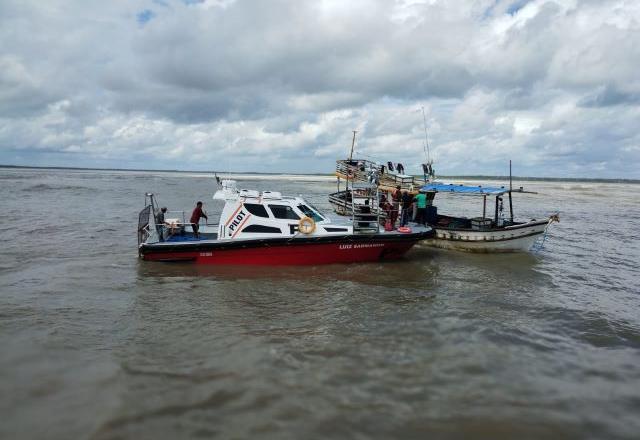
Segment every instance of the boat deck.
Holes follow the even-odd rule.
[[[183,242],[195,241],[212,240],[217,240],[217,233],[201,233],[199,237],[195,237],[192,232],[185,232],[184,234],[180,234],[174,235],[168,237],[163,241],[172,243]]]

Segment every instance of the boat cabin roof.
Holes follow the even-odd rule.
[[[498,196],[510,192],[524,192],[522,187],[515,189],[509,190],[509,188],[503,186],[499,187],[495,187],[479,185],[475,186],[471,185],[456,184],[439,182],[435,182],[422,186],[419,190],[426,192],[463,194],[470,195],[491,195]]]
[[[308,201],[301,197],[283,196],[280,192],[274,191],[261,191],[245,189],[237,189],[235,180],[224,180],[222,183],[222,189],[217,191],[212,198],[215,200],[223,200],[225,203],[225,209],[222,215],[224,216],[228,207],[236,206],[239,204],[246,206],[250,210],[249,206],[261,205],[268,206],[270,210],[278,209],[284,205],[291,207],[295,211],[299,211],[299,216],[303,217],[305,216],[310,217],[317,222],[329,222],[329,219]],[[265,217],[266,212],[257,208],[250,208],[258,211],[255,212],[265,212],[261,215]],[[279,216],[283,213],[278,214],[274,214],[274,218],[289,218]]]

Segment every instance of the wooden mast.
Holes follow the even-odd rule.
[[[483,196],[483,216],[482,214],[483,219],[486,218],[486,202],[487,198],[486,194],[484,195]]]
[[[353,154],[355,142],[356,135],[357,131],[353,129],[353,134],[352,143],[349,156],[349,160],[347,164],[347,174],[345,184],[345,201],[344,208],[345,206],[345,211],[346,213],[347,205],[347,199],[349,195],[349,168],[351,165]],[[354,207],[355,208],[353,200],[353,191],[351,195],[352,197],[352,211]]]
[[[510,159],[509,164],[510,173],[509,178],[510,176],[509,185],[509,198],[510,216],[510,220],[513,225],[514,215],[513,215],[512,194],[512,162]]]

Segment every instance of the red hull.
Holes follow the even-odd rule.
[[[363,262],[396,259],[402,257],[418,240],[409,240],[395,241],[385,240],[383,241],[372,241],[364,243],[312,243],[266,246],[262,247],[201,250],[173,250],[164,252],[157,250],[142,253],[142,259],[152,261],[190,261],[201,264],[234,265],[310,265]]]

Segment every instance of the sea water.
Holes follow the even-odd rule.
[[[561,223],[552,225],[543,250],[536,254],[468,254],[416,246],[402,261],[313,267],[210,267],[140,261],[137,256],[136,227],[145,192],[155,192],[162,207],[189,212],[200,199],[213,220],[221,208],[211,197],[217,186],[208,174],[62,170],[0,169],[2,215],[0,266],[0,438],[169,438],[492,438],[636,438],[640,429],[640,244],[640,185],[630,184],[574,182],[515,182],[539,193],[514,195],[515,219],[543,218],[560,210]],[[327,194],[337,189],[334,180],[319,177],[241,176],[238,187],[304,195],[316,206],[329,211]],[[437,197],[439,212],[481,216],[481,199]]]

